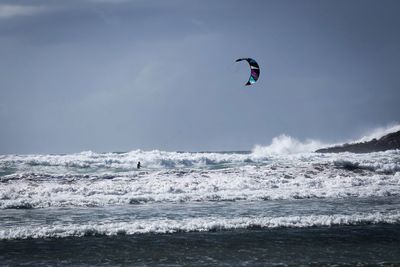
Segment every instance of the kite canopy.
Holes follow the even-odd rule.
[[[248,81],[245,85],[251,85],[255,83],[258,79],[260,74],[260,69],[258,64],[254,59],[250,58],[239,58],[241,59],[237,59],[236,62],[239,62],[244,60],[248,62],[250,66],[251,72],[251,73],[250,77]]]

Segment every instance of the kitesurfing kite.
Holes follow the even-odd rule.
[[[258,79],[260,74],[260,69],[258,64],[254,59],[250,58],[239,58],[241,59],[237,59],[236,62],[239,62],[244,60],[248,62],[250,66],[251,72],[250,77],[247,83],[245,84],[246,86],[254,84]]]

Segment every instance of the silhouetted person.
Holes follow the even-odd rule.
[[[141,167],[141,165],[140,160],[137,164],[137,169],[140,169]]]

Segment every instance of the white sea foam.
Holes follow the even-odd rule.
[[[137,150],[125,153],[95,153],[91,151],[73,154],[63,155],[4,155],[0,157],[0,167],[9,167],[14,165],[18,168],[29,169],[33,166],[40,166],[44,167],[48,166],[74,168],[92,168],[90,169],[101,168],[130,170],[135,168],[138,161],[144,162],[144,167],[151,168],[165,168],[171,167],[175,168],[184,167],[201,167],[212,164],[221,164],[228,163],[233,164],[251,160],[251,155],[227,153],[195,153],[183,152],[185,153],[158,151],[159,150],[147,151]]]
[[[345,153],[328,155],[311,153],[271,156],[263,161],[250,164],[243,161],[221,169],[198,169],[188,168],[152,169],[144,171],[104,172],[95,171],[82,173],[63,169],[58,175],[49,175],[46,169],[38,168],[39,172],[21,172],[3,176],[0,191],[0,209],[17,208],[30,208],[84,206],[100,206],[120,204],[134,204],[148,202],[172,202],[254,200],[312,198],[374,197],[392,195],[400,195],[400,179],[396,173],[400,171],[400,150],[367,154],[357,154]],[[232,157],[234,161],[245,158],[254,157],[249,155],[232,154],[221,157]],[[208,158],[207,153],[200,156]]]
[[[270,146],[264,147],[258,146],[250,153],[185,153],[157,151],[145,151],[137,150],[125,153],[97,153],[89,151],[65,155],[0,155],[0,209],[84,206],[100,206],[120,204],[133,204],[147,202],[173,202],[278,199],[315,198],[370,197],[393,195],[400,195],[400,150],[363,154],[342,153],[336,154],[309,153],[322,146],[327,146],[320,142],[311,140],[303,142],[285,135],[274,138]],[[144,168],[139,171],[135,169],[137,161],[141,161]]]
[[[257,156],[265,156],[277,154],[288,154],[305,153],[312,152],[318,149],[327,145],[320,142],[316,140],[307,140],[302,142],[295,138],[283,134],[277,137],[273,138],[272,143],[268,146],[262,146],[258,145],[253,148],[253,154]]]
[[[329,147],[339,145],[345,143],[356,143],[369,141],[375,138],[378,139],[387,134],[394,132],[400,131],[400,124],[396,123],[397,124],[391,124],[385,127],[380,127],[370,130],[360,138],[344,142],[334,143],[325,143],[318,140],[310,139],[304,140],[306,141],[301,141],[296,138],[283,134],[273,138],[271,144],[266,146],[260,145],[255,146],[252,151],[255,156],[283,155],[288,155],[292,154],[305,153],[313,152],[321,148]]]
[[[300,141],[284,135],[277,138],[267,147],[257,147],[250,153],[186,153],[158,151],[145,151],[137,150],[125,153],[96,153],[90,151],[66,155],[0,155],[0,208],[6,220],[0,224],[0,239],[9,239],[103,235],[190,232],[256,228],[303,227],[387,223],[400,224],[400,215],[397,204],[390,201],[400,195],[400,150],[361,154],[345,153],[331,154],[309,153],[325,144],[315,141]],[[361,204],[352,206],[354,202],[363,203],[371,198],[385,201],[385,207],[377,205],[366,209]],[[235,207],[249,203],[254,206],[243,212],[240,208],[211,209],[216,203],[220,205],[231,204]],[[314,207],[313,211],[294,209],[296,203],[308,200]],[[165,206],[182,205],[184,211],[166,213]],[[265,212],[262,203],[272,206],[279,202],[279,209]],[[202,212],[187,212],[184,208],[201,206]],[[348,211],[334,206],[342,201],[348,206]],[[333,203],[333,209],[323,209],[321,203]],[[140,170],[135,169],[137,161],[141,161],[144,167]],[[114,210],[129,210],[127,214],[108,212]],[[281,203],[288,203],[285,210],[281,210]],[[102,216],[97,216],[97,210],[104,210]],[[15,209],[32,209],[29,213]],[[20,218],[26,215],[27,222]]]
[[[107,221],[88,223],[81,223],[77,224],[71,223],[54,222],[53,224],[37,225],[31,225],[24,227],[10,227],[6,229],[0,229],[0,240],[15,239],[38,238],[58,238],[74,236],[101,235],[119,235],[124,234],[128,235],[152,233],[158,233],[193,232],[240,229],[267,228],[289,227],[302,228],[320,226],[352,225],[385,223],[392,224],[400,222],[400,213],[396,212],[390,213],[384,213],[377,212],[373,213],[362,213],[351,215],[336,214],[334,215],[318,215],[296,216],[272,217],[244,217],[232,218],[210,217],[190,218],[177,220],[164,218],[141,220],[135,220],[127,222],[113,222]]]

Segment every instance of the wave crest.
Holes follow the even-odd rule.
[[[356,143],[369,141],[373,139],[378,139],[382,137],[387,134],[395,132],[400,131],[400,124],[398,123],[394,123],[396,124],[391,124],[387,126],[383,127],[379,127],[369,131],[362,137],[355,141],[349,142],[350,143]]]
[[[268,146],[264,146],[256,145],[252,151],[253,155],[260,156],[272,155],[281,154],[293,154],[314,152],[316,150],[327,145],[317,140],[309,139],[303,142],[302,142],[297,139],[287,135],[282,134],[272,139],[272,143]]]
[[[157,234],[183,232],[194,232],[215,231],[241,229],[278,228],[292,228],[327,227],[341,225],[351,225],[374,224],[384,223],[389,224],[396,224],[400,222],[400,213],[377,213],[362,213],[351,215],[335,214],[337,215],[319,215],[297,216],[271,217],[250,217],[228,218],[213,217],[199,218],[194,218],[179,220],[168,219],[154,220],[139,220],[128,222],[110,222],[78,224],[58,224],[35,227],[21,227],[4,230],[0,230],[0,240],[39,238],[60,238],[74,236],[111,235],[129,235],[153,233]]]

